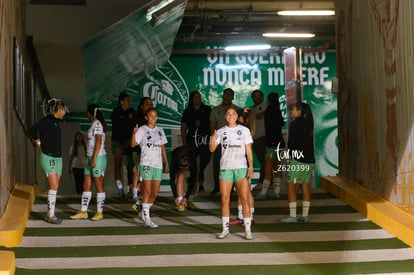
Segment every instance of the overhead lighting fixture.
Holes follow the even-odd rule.
[[[285,10],[281,11],[277,11],[277,14],[281,16],[331,16],[335,15],[335,11],[333,10]]]
[[[264,33],[261,35],[265,37],[276,38],[311,38],[315,37],[315,34],[313,33]]]
[[[246,45],[232,46],[228,46],[223,49],[226,51],[241,51],[258,50],[266,50],[271,48],[272,47],[268,44],[259,44],[255,45]]]

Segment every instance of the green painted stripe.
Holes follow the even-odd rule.
[[[86,235],[90,236],[97,235],[121,235],[144,234],[158,234],[203,233],[216,233],[221,229],[221,225],[212,225],[198,224],[200,225],[165,226],[161,226],[155,230],[150,230],[141,226],[133,227],[116,227],[116,226],[101,228],[97,227],[79,228],[63,228],[58,225],[48,228],[26,228],[23,236],[69,236]],[[253,232],[290,232],[307,231],[352,230],[375,229],[379,229],[379,227],[370,221],[366,221],[362,222],[352,222],[330,223],[287,224],[258,224],[253,226]],[[239,227],[232,227],[233,232],[240,232],[245,229]]]
[[[165,244],[180,244],[189,243],[193,244],[202,243],[221,243],[224,241],[214,238],[213,234],[199,233],[193,233],[191,234],[165,234],[143,235],[111,235],[109,239],[107,235],[83,236],[48,236],[44,237],[34,236],[33,237],[25,236],[20,244],[20,247],[69,247],[92,246],[125,245]],[[340,241],[364,239],[387,239],[394,238],[393,236],[381,229],[375,230],[359,230],[337,231],[311,231],[289,232],[254,232],[254,239],[250,242],[298,242],[321,241]],[[234,242],[240,242],[239,233],[230,235],[226,240],[227,243]]]
[[[23,275],[59,275],[63,274],[68,275],[91,274],[120,275],[118,274],[133,275],[139,274],[142,275],[192,275],[196,274],[205,275],[211,274],[246,275],[244,274],[254,275],[258,274],[263,275],[273,275],[277,274],[290,275],[294,275],[303,274],[310,275],[333,274],[337,275],[344,274],[351,274],[396,273],[413,274],[414,264],[414,260],[401,260],[399,261],[363,262],[355,263],[314,264],[275,265],[229,266],[176,267],[169,267],[133,268],[121,268],[79,269],[63,269],[53,270],[47,269],[31,270],[19,268],[16,269],[16,274]]]
[[[17,258],[47,258],[70,257],[99,257],[122,256],[168,255],[205,254],[223,253],[238,254],[252,253],[254,251],[260,251],[260,253],[283,253],[306,252],[336,251],[341,247],[341,251],[362,250],[395,249],[405,248],[409,247],[396,238],[386,239],[364,240],[338,241],[304,242],[270,242],[262,243],[248,242],[239,236],[239,243],[229,243],[225,241],[221,243],[198,243],[195,245],[190,243],[182,244],[159,244],[123,246],[90,246],[84,247],[80,242],[79,247],[73,247],[25,248],[21,247],[14,249]]]
[[[75,268],[80,265],[86,269],[90,268],[109,267],[134,267],[189,266],[212,266],[233,264],[234,265],[270,265],[299,264],[315,264],[345,262],[376,262],[386,260],[401,260],[414,259],[414,251],[410,248],[402,248],[400,249],[362,250],[336,251],[325,251],[268,253],[245,253],[233,254],[229,253],[201,254],[163,255],[127,256],[93,257],[69,257],[47,258],[29,258],[31,259],[20,258],[16,259],[16,265],[25,268],[48,268],[52,269],[67,268]]]

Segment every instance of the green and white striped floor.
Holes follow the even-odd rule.
[[[286,194],[278,201],[257,201],[255,207],[255,224],[253,228],[254,241],[244,241],[244,229],[240,227],[231,227],[231,236],[223,240],[216,239],[215,234],[221,231],[220,204],[219,197],[210,198],[207,194],[196,197],[195,203],[199,209],[195,211],[176,212],[169,193],[161,193],[153,209],[156,216],[152,220],[161,226],[156,229],[144,228],[127,201],[112,197],[107,198],[104,214],[105,219],[97,222],[88,220],[72,221],[69,216],[79,210],[80,197],[68,196],[59,197],[57,204],[57,215],[65,221],[60,225],[48,224],[42,220],[46,212],[45,197],[37,197],[20,247],[12,249],[16,256],[16,274],[198,274],[396,274],[414,274],[414,250],[362,216],[349,206],[321,190],[314,190],[311,211],[311,222],[307,224],[280,224],[279,219],[288,215]],[[236,214],[236,197],[232,201],[232,214]],[[95,208],[95,201],[93,198],[90,209],[92,215]]]

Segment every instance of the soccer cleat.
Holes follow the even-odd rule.
[[[229,224],[230,226],[234,226],[237,225],[242,226],[243,222],[243,220],[238,218],[235,219],[230,221]]]
[[[193,210],[197,210],[198,209],[196,205],[195,205],[193,201],[188,201],[187,204],[187,208]]]
[[[266,200],[267,198],[266,194],[259,194],[261,193],[257,194],[254,198],[256,200]]]
[[[179,203],[177,206],[177,208],[176,208],[178,212],[184,212],[186,208],[183,204]]]
[[[53,224],[61,224],[62,222],[63,221],[55,216],[52,217],[46,216],[45,219],[46,222]]]
[[[93,221],[98,221],[103,219],[104,217],[103,218],[103,213],[101,212],[96,212],[96,214],[90,219]]]
[[[230,234],[229,230],[226,229],[224,230],[220,233],[216,235],[217,239],[223,239],[230,235]]]
[[[88,214],[87,211],[79,211],[74,215],[70,216],[70,219],[75,220],[87,219],[88,218]]]
[[[290,223],[296,223],[298,222],[298,218],[297,217],[293,217],[289,216],[289,217],[281,219],[281,223],[287,223],[285,224]]]
[[[253,240],[253,237],[251,232],[249,231],[247,232],[245,232],[245,239],[248,240]]]
[[[136,201],[135,203],[131,205],[132,210],[136,211],[137,212],[141,211],[140,210],[140,206],[139,201]]]
[[[298,218],[298,222],[303,223],[308,223],[309,222],[309,218],[307,215],[306,217],[302,217]]]
[[[124,198],[125,195],[124,190],[123,188],[118,188],[118,196],[122,198]]]
[[[154,229],[159,227],[158,226],[158,225],[154,223],[151,219],[146,219],[144,224],[146,228]]]
[[[268,197],[266,198],[271,199],[279,199],[280,197],[280,193],[273,193],[266,196]]]

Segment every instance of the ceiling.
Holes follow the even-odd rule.
[[[52,97],[68,98],[69,103],[77,109],[85,107],[77,106],[79,101],[84,101],[84,87],[82,58],[79,49],[87,41],[100,32],[141,7],[147,6],[149,2],[158,2],[159,0],[150,1],[146,0],[26,0],[26,34],[33,36],[34,43],[44,75]],[[307,1],[279,0],[266,1],[248,0],[243,1],[203,0],[188,0],[183,19],[177,34],[176,41],[185,42],[199,41],[203,42],[234,41],[263,41],[262,32],[288,32],[301,31],[314,32],[317,40],[325,40],[329,45],[335,42],[335,17],[305,17],[297,18],[276,16],[276,11],[286,9],[334,9],[334,0]]]

